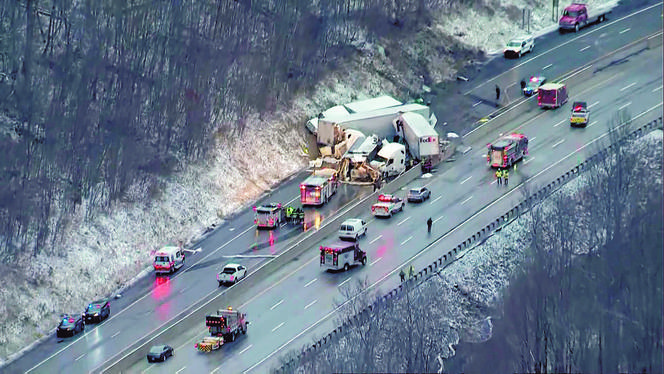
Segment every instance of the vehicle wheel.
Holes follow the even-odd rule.
[[[363,266],[365,266],[367,261],[367,257],[366,256],[362,258],[361,262]]]
[[[163,354],[161,355],[160,356],[160,361],[165,361],[165,358]]]
[[[230,334],[230,340],[229,338],[230,342],[236,341],[235,340],[235,332],[234,332]]]
[[[223,282],[219,281],[218,283],[218,287],[221,287]]]
[[[574,31],[575,33],[579,31],[579,24],[575,24]]]
[[[349,266],[347,262],[345,265],[344,263],[344,271],[348,271],[349,270]]]
[[[242,329],[241,331],[243,335],[246,335],[247,330],[247,326],[245,325]]]

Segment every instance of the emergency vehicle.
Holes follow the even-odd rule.
[[[332,195],[336,193],[338,182],[336,172],[334,169],[322,169],[315,172],[300,184],[301,204],[304,205],[323,205],[330,199]]]
[[[274,228],[278,227],[280,223],[284,221],[284,211],[282,208],[281,204],[273,203],[259,206],[254,208],[255,213],[255,217],[254,222],[258,228]]]
[[[156,274],[167,273],[172,273],[182,267],[185,262],[185,254],[182,248],[175,246],[166,246],[155,252],[153,266],[155,270]]]
[[[372,205],[371,209],[372,215],[376,216],[387,217],[391,217],[394,213],[398,212],[403,211],[404,205],[404,200],[396,196],[387,194],[380,194],[378,198],[378,202]]]
[[[565,104],[568,99],[567,88],[564,83],[547,83],[539,87],[537,94],[538,94],[538,105],[543,108],[556,108],[561,106]]]
[[[522,159],[528,152],[528,139],[525,135],[518,133],[511,133],[513,134],[503,136],[494,143],[486,145],[488,148],[487,161],[491,167],[498,168],[507,168],[511,166],[516,162]]]
[[[358,242],[352,242],[338,241],[328,245],[320,246],[320,267],[326,268],[326,270],[338,270],[342,269],[345,271],[349,270],[350,266],[361,264],[366,266],[367,258],[366,252],[361,250]]]
[[[587,106],[586,102],[574,102],[571,114],[570,121],[570,125],[574,127],[575,126],[581,126],[585,127],[589,122],[590,115],[590,111]]]
[[[219,349],[225,342],[233,342],[239,334],[246,334],[248,322],[246,320],[246,314],[235,311],[231,307],[225,310],[218,310],[216,314],[206,315],[206,324],[211,337],[204,337],[200,342],[196,343],[194,347],[200,351],[204,352],[208,352]]]

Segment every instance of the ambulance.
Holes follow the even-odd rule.
[[[182,248],[175,246],[166,246],[155,252],[153,266],[157,275],[166,273],[171,274],[182,267],[185,263],[185,256],[184,251]]]

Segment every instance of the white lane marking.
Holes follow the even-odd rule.
[[[596,102],[588,106],[589,109],[593,107],[598,104],[599,104],[599,101],[596,101]]]
[[[631,28],[627,28],[619,32],[619,34],[622,34],[631,30]]]
[[[149,366],[149,367],[145,369],[142,371],[141,370],[141,374],[143,374],[147,372],[153,368],[155,366]]]
[[[317,303],[317,299],[313,301],[304,307],[305,311],[307,309],[316,303]]]
[[[558,145],[562,144],[565,140],[566,139],[561,139],[560,141],[554,144],[553,144],[552,148],[556,148]]]
[[[183,371],[186,367],[185,365],[184,367],[183,367],[175,372],[177,373],[175,374],[178,374]]]
[[[281,323],[274,328],[273,327],[272,332],[276,331],[278,329],[284,325],[284,322]]]
[[[248,350],[253,347],[253,344],[251,344],[239,352],[239,354],[242,354]]]
[[[304,287],[306,288],[307,287],[316,281],[317,281],[317,278],[315,278],[309,282],[307,284],[306,283]]]
[[[370,240],[370,244],[372,244],[381,238],[382,238],[382,235],[380,235],[374,239],[371,241]]]
[[[531,138],[530,137],[529,142],[530,142],[534,141],[536,138],[536,136]]]
[[[295,336],[280,346],[258,362],[253,365],[249,368],[243,371],[243,373],[248,373],[279,352],[284,348],[316,326],[334,314],[348,303],[350,303],[362,294],[361,293],[345,301],[340,305],[315,322],[310,325]],[[514,188],[508,191],[497,199],[459,224],[453,229],[430,245],[433,247],[454,233],[467,223],[472,221],[476,217],[483,213],[487,210],[518,191],[518,188],[523,186],[527,182],[522,182]],[[608,133],[605,133],[585,144],[573,152],[555,162],[529,179],[535,178],[548,171],[562,162],[577,154],[587,147],[608,135]],[[386,279],[396,274],[399,266],[367,287],[365,292],[371,290]],[[631,120],[636,120],[658,107],[662,106],[664,103],[659,103],[638,115]],[[406,263],[411,262],[428,252],[423,250],[418,253],[406,261]],[[318,259],[314,256],[307,264]],[[646,9],[662,5],[659,3]],[[617,128],[621,128],[628,123],[617,126]],[[241,310],[249,302],[240,306]],[[534,157],[529,158],[534,160]]]
[[[475,107],[481,104],[482,102],[483,101],[479,101],[475,103],[475,105],[474,103],[472,107]]]
[[[278,306],[282,303],[283,303],[284,300],[282,298],[280,301],[273,305],[270,309],[271,310],[275,309]]]
[[[587,127],[590,127],[598,123],[597,121],[593,121],[593,122],[587,125]]]
[[[636,86],[636,82],[634,82],[620,89],[621,92],[626,90],[634,86],[635,84]]]
[[[661,6],[660,2],[657,3],[632,13],[598,27],[593,28],[586,32],[568,41],[548,50],[544,53],[535,56],[519,64],[514,66],[510,69],[484,82],[462,94],[467,95],[473,91],[495,80],[499,77],[511,72],[526,64],[531,62],[536,59],[544,56],[556,50],[576,41],[581,38],[593,33],[601,31],[605,28],[623,21],[624,20],[632,17],[656,7]]]
[[[655,92],[660,90],[664,87],[660,85],[660,86],[652,90],[652,92]]]
[[[590,48],[590,46],[586,46],[586,47],[580,49],[579,52],[582,52]]]
[[[229,228],[229,232],[230,230],[231,232],[235,230],[235,228]]]
[[[462,200],[461,205],[463,205],[467,202],[472,199],[473,196],[471,196],[469,197],[463,201]]]
[[[544,70],[545,70],[552,66],[552,64],[549,64],[545,66],[541,69]]]
[[[400,243],[400,245],[402,245],[406,243],[407,242],[412,239],[412,236],[408,237],[407,239]]]
[[[433,219],[433,223],[434,223],[444,218],[444,216],[440,216],[440,217],[434,220]]]
[[[337,286],[337,287],[341,287],[342,286],[346,283],[352,279],[352,277],[350,277],[344,281]]]
[[[564,121],[558,122],[558,123],[553,126],[556,127],[557,127],[566,122],[568,121],[566,120],[562,120]]]
[[[525,164],[526,164],[533,160],[534,159],[536,158],[534,157],[530,157],[522,162]]]
[[[77,361],[84,357],[87,353],[84,353],[82,354],[76,358],[75,357],[75,361]]]
[[[397,224],[398,226],[407,221],[411,218],[410,216],[406,218],[401,221]]]
[[[463,184],[472,178],[472,176],[467,177],[469,178],[464,179],[461,183],[462,184]]]
[[[624,109],[633,103],[631,101],[627,103],[618,108],[619,110],[619,111]]]
[[[492,184],[492,185],[498,182],[497,181],[497,180],[493,180],[490,184]]]
[[[433,203],[437,201],[443,197],[441,196],[438,197],[431,202]]]
[[[121,331],[119,331],[117,332],[110,337],[113,338],[121,333]]]
[[[372,262],[370,263],[370,267],[371,266],[378,262],[383,258],[381,257],[378,258]]]

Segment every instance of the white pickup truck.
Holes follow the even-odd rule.
[[[378,198],[378,202],[372,205],[371,209],[372,211],[372,215],[379,217],[391,217],[394,213],[398,212],[403,211],[404,205],[404,200],[396,196],[387,194],[381,194]]]

